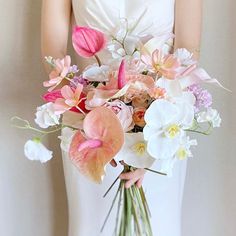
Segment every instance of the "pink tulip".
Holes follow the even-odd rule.
[[[74,136],[71,143],[69,153],[70,158],[75,165],[81,173],[93,181],[100,184],[105,174],[105,167],[120,150],[124,142],[124,133],[121,125],[117,117],[114,112],[109,109],[105,107],[98,107],[87,114],[85,118],[83,123],[83,127],[84,133],[82,131],[78,131]]]
[[[78,106],[81,100],[80,100],[83,87],[83,85],[82,84],[78,84],[77,88],[75,90],[70,87],[71,86],[65,85],[61,90],[62,98],[57,98],[54,104],[55,113],[58,114],[62,114],[66,111],[72,109],[70,108],[76,107]]]
[[[47,90],[50,91],[51,91],[56,88],[55,87],[59,85],[64,78],[66,77],[69,72],[71,63],[71,59],[70,56],[66,56],[65,58],[61,59],[56,59],[54,62],[55,66],[53,70],[49,75],[49,81],[46,81],[43,83],[44,87],[51,87]]]
[[[82,27],[78,26],[73,29],[73,31],[72,40],[74,48],[78,55],[82,56],[83,57],[90,57],[94,56],[105,47],[106,41],[104,34],[102,32],[92,29],[88,27]]]

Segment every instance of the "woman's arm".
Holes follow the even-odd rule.
[[[193,53],[195,58],[197,59],[199,58],[200,48],[201,37],[202,19],[202,0],[176,0],[175,11],[175,38],[174,47],[175,49],[180,48],[186,48]]]
[[[42,59],[46,56],[51,56],[55,58],[61,58],[65,56],[67,51],[68,33],[70,28],[71,10],[71,0],[43,0],[42,3],[41,27],[41,49]]]

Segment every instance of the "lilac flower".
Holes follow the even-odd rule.
[[[79,70],[77,66],[78,65],[72,65],[74,66],[70,66],[69,71],[69,73],[73,73],[74,74],[78,72]]]
[[[82,75],[78,76],[73,77],[72,81],[70,82],[70,86],[74,88],[76,88],[78,84],[82,84],[84,86],[88,85],[88,81],[84,78],[83,77]]]
[[[204,108],[208,108],[212,103],[212,97],[210,93],[206,90],[201,88],[199,85],[195,84],[192,85],[188,87],[188,91],[192,92],[196,99],[196,101],[194,105],[195,107],[195,112],[198,112],[202,107]]]

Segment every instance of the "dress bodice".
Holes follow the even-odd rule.
[[[132,29],[132,36],[144,37],[154,36],[152,37],[157,37],[168,34],[173,32],[175,0],[72,0],[73,13],[74,17],[74,24],[82,26],[88,26],[103,32],[108,36],[113,36],[117,30],[121,25],[121,21],[125,21],[128,22],[128,27]],[[85,59],[78,56],[76,56],[77,62],[81,70],[82,69],[94,62],[94,58]],[[109,58],[110,54],[105,50],[98,56],[104,61]],[[174,41],[170,41],[169,43],[170,49]]]
[[[136,20],[141,19],[137,28],[137,33],[141,33],[146,30],[150,30],[154,34],[159,34],[165,32],[172,32],[174,23],[174,10],[175,0],[72,0],[73,8],[76,24],[80,25],[93,27],[99,29],[103,31],[110,32],[116,27],[119,22],[120,18],[125,18],[129,20]]]

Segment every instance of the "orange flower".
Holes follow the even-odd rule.
[[[134,109],[133,120],[135,124],[141,127],[144,127],[146,124],[144,119],[145,111],[146,113],[146,108],[144,107],[138,107],[140,108],[136,108]]]

